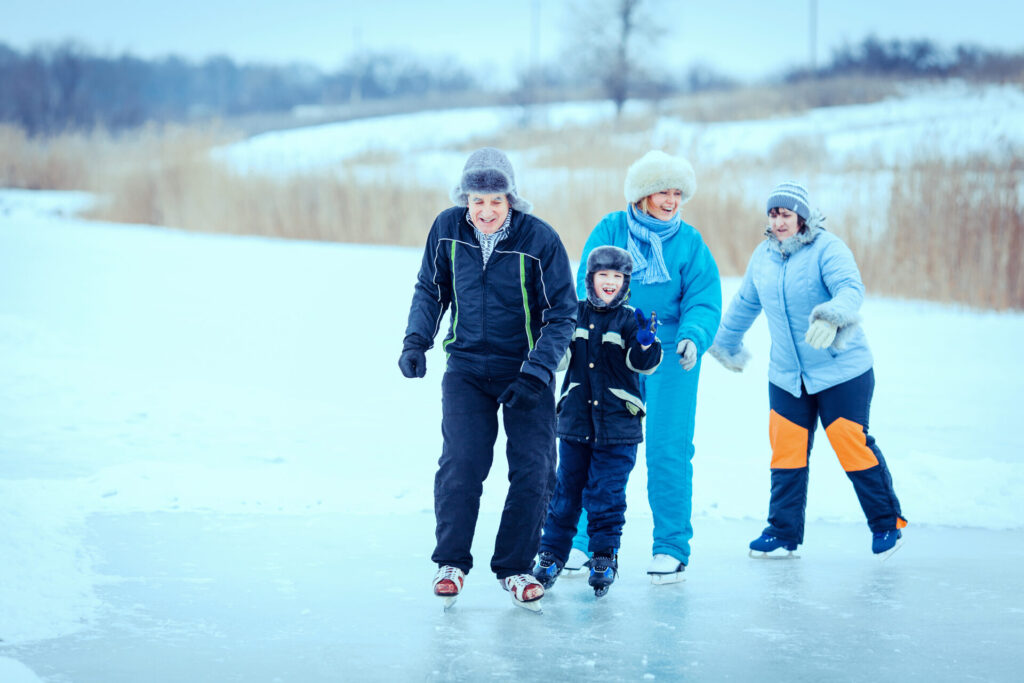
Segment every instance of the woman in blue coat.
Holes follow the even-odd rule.
[[[765,241],[753,252],[739,290],[727,310],[709,353],[730,370],[741,371],[750,356],[742,345],[743,336],[763,309],[771,335],[769,378],[771,461],[771,495],[767,528],[750,545],[751,557],[791,553],[803,540],[808,481],[808,460],[818,419],[853,485],[873,536],[872,549],[875,554],[892,553],[898,546],[905,524],[885,460],[868,430],[868,418],[874,383],[872,355],[858,320],[865,289],[850,249],[837,237],[823,230],[821,213],[811,211],[805,187],[790,181],[774,188],[766,204],[769,222]]]
[[[634,261],[630,292],[631,304],[641,310],[655,312],[661,324],[658,337],[678,354],[678,363],[662,363],[654,374],[644,377],[647,406],[646,460],[648,475],[648,499],[654,518],[652,561],[647,571],[655,584],[679,581],[690,557],[692,490],[693,439],[700,357],[710,347],[721,316],[721,286],[717,265],[698,231],[680,218],[680,207],[693,196],[697,186],[693,168],[687,160],[654,149],[632,164],[627,172],[624,189],[627,209],[606,215],[587,238],[580,263],[586,264],[589,253],[598,246],[613,245],[628,250]],[[577,277],[577,295],[585,298],[585,267],[581,265]],[[582,550],[588,546],[582,531],[573,542],[574,547]]]

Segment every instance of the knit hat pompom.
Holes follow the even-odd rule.
[[[599,308],[607,307],[612,308],[622,303],[628,298],[631,275],[633,268],[633,260],[629,252],[616,246],[604,245],[593,249],[588,256],[586,271],[585,286],[588,302]],[[604,270],[617,271],[624,275],[623,285],[611,302],[606,303],[597,295],[594,284],[594,273]]]
[[[783,208],[795,212],[806,221],[810,218],[811,214],[807,190],[803,185],[794,181],[788,181],[779,184],[772,190],[767,200],[766,213],[770,213],[773,208]]]
[[[624,194],[627,201],[632,204],[652,194],[670,189],[679,189],[682,193],[681,205],[691,199],[697,188],[695,173],[690,163],[685,158],[672,156],[660,150],[652,150],[633,163],[627,171],[624,188]]]
[[[456,205],[467,206],[469,193],[484,194],[506,194],[511,208],[524,213],[532,212],[532,204],[519,196],[517,192],[513,167],[507,156],[501,151],[492,147],[484,147],[473,152],[466,161],[459,184],[452,189],[449,197]]]

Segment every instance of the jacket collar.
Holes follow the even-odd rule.
[[[773,234],[769,225],[764,234],[770,250],[780,253],[785,258],[797,252],[804,247],[814,242],[825,231],[824,224],[825,216],[814,210],[806,223],[805,229],[792,236],[781,241]]]

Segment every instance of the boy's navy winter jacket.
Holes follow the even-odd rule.
[[[651,375],[662,360],[662,347],[657,339],[644,351],[637,339],[638,326],[633,306],[621,305],[611,308],[597,308],[587,301],[580,301],[577,310],[577,325],[568,353],[569,359],[558,401],[557,435],[562,439],[591,444],[638,444],[643,440],[642,419],[646,411],[640,374]]]
[[[519,371],[535,376],[546,384],[551,382],[574,329],[577,299],[570,264],[564,247],[554,228],[534,216],[513,210],[507,236],[497,243],[485,268],[481,248],[467,217],[467,207],[457,206],[441,212],[431,226],[416,284],[403,348],[430,349],[446,310],[451,307],[450,326],[443,343],[449,370],[485,377],[502,378],[515,376]]]

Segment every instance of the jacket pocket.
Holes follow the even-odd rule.
[[[629,412],[629,414],[634,416],[638,415],[643,417],[646,413],[644,402],[640,398],[629,392],[621,389],[609,388],[609,392],[622,401],[625,409]]]
[[[556,404],[556,415],[560,415],[565,401],[573,389],[579,386],[580,383],[576,382],[570,382],[562,393],[558,397]]]

